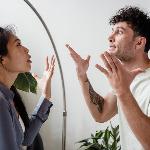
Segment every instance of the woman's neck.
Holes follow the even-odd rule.
[[[9,88],[13,85],[18,75],[18,73],[12,73],[7,71],[2,68],[0,68],[0,82]]]

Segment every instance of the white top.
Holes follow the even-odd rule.
[[[133,81],[130,87],[131,91],[137,102],[139,106],[145,115],[150,116],[150,68],[147,68],[145,72],[138,74]],[[140,143],[135,136],[131,130],[121,108],[118,102],[117,106],[118,105],[119,123],[120,136],[121,146],[121,150],[145,150],[143,149]]]
[[[25,131],[25,127],[22,119],[19,114],[19,121],[21,125],[23,132]],[[21,147],[22,149],[20,150],[27,150],[27,146],[23,146]]]

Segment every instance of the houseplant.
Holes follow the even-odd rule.
[[[119,125],[118,125],[115,127],[114,128],[110,122],[110,126],[109,126],[104,130],[96,131],[96,133],[95,134],[91,134],[91,137],[84,139],[76,143],[79,143],[80,145],[79,150],[121,150],[121,147],[119,145],[120,138],[119,133]]]
[[[37,87],[37,82],[34,77],[33,77],[31,73],[27,72],[28,73],[20,73],[14,83],[14,86],[18,89],[23,91],[28,92],[36,93]]]

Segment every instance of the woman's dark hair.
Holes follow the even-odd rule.
[[[136,36],[142,36],[146,38],[145,52],[148,52],[150,48],[150,16],[149,18],[148,13],[146,13],[141,10],[137,7],[127,6],[123,8],[122,8],[111,18],[109,22],[111,26],[112,25],[116,25],[114,24],[121,22],[126,22],[130,25],[134,32]]]
[[[15,87],[16,86],[11,86],[11,90],[13,91],[14,95],[14,99],[13,99],[15,107],[21,118],[24,124],[25,128],[28,128],[29,126],[30,118],[29,120],[28,114],[26,110],[25,106],[20,95]],[[33,144],[32,145],[27,147],[27,150],[44,150],[43,145],[42,139],[39,133],[38,133],[34,140]]]
[[[25,127],[29,127],[29,124],[30,120],[27,113],[24,103],[23,104],[22,99],[16,88],[13,86],[11,86],[11,90],[13,91],[14,95],[14,99],[13,99],[15,107],[20,116],[21,117]]]
[[[15,35],[15,33],[16,35],[15,30],[13,26],[8,26],[4,28],[0,27],[0,56],[3,57],[1,56],[6,56],[8,52],[7,45],[11,36],[11,35]]]

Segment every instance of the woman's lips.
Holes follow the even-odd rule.
[[[31,60],[27,60],[28,63],[32,63],[32,61]]]

